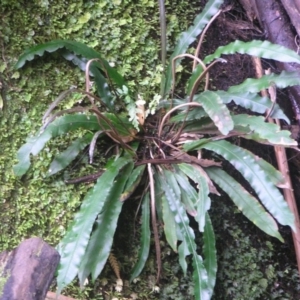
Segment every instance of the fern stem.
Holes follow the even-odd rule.
[[[160,18],[160,22],[161,42],[161,60],[163,67],[163,75],[161,83],[161,95],[163,98],[164,88],[165,77],[166,57],[166,20],[165,5],[164,0],[159,0],[159,6]]]

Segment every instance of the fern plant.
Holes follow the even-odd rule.
[[[226,192],[246,217],[265,233],[283,241],[276,223],[294,228],[294,218],[278,188],[284,185],[283,175],[264,160],[233,143],[231,137],[249,139],[262,144],[292,147],[298,145],[290,136],[290,132],[282,130],[277,125],[268,123],[261,114],[268,113],[270,117],[289,121],[278,105],[265,97],[261,97],[258,93],[272,84],[281,88],[299,83],[299,74],[283,72],[279,74],[266,75],[258,79],[248,79],[239,85],[233,86],[226,91],[213,91],[208,89],[208,71],[215,63],[224,62],[222,55],[231,54],[236,52],[279,61],[300,63],[300,57],[292,51],[265,41],[243,42],[239,41],[220,47],[202,60],[185,52],[219,11],[222,0],[210,0],[188,30],[183,32],[165,70],[161,88],[161,100],[155,108],[156,113],[145,118],[144,102],[138,99],[138,91],[130,90],[124,78],[96,51],[78,42],[57,40],[35,46],[23,53],[15,66],[20,68],[35,56],[65,48],[64,57],[72,61],[86,72],[86,92],[72,89],[61,94],[49,108],[43,118],[43,125],[39,133],[28,139],[18,152],[18,163],[13,169],[18,176],[24,175],[30,167],[30,155],[38,155],[50,139],[67,134],[79,128],[87,132],[83,137],[76,140],[53,160],[48,172],[51,176],[67,167],[83,149],[89,146],[91,159],[100,137],[107,136],[120,148],[118,155],[112,154],[104,169],[89,178],[98,180],[84,198],[80,208],[58,247],[61,258],[57,279],[59,292],[77,276],[82,286],[90,275],[93,281],[99,276],[109,256],[118,219],[123,204],[139,186],[143,188],[141,226],[141,245],[137,262],[131,274],[131,281],[141,273],[148,257],[150,244],[151,224],[157,250],[157,283],[161,270],[157,217],[162,223],[166,239],[173,250],[178,253],[183,273],[187,272],[187,255],[192,257],[195,299],[210,299],[213,293],[217,269],[217,259],[214,233],[209,214],[212,194],[220,195],[218,188]],[[176,86],[175,70],[183,57],[191,57],[199,63],[186,83],[186,93],[180,100],[174,97]],[[88,99],[88,104],[77,106],[67,110],[53,112],[59,102],[75,90]],[[255,192],[255,196],[221,168],[225,160],[238,170]],[[203,247],[201,251],[195,241],[195,233],[190,224],[191,217],[195,219],[203,239]],[[225,105],[232,101],[256,114],[235,114]],[[90,74],[95,82],[97,95],[90,92]],[[124,111],[116,112],[114,106],[124,99]],[[161,14],[162,36],[164,41],[164,13]],[[205,87],[201,90],[200,83],[205,80]],[[163,12],[163,1],[160,1],[160,8]],[[145,102],[154,104],[149,98]]]

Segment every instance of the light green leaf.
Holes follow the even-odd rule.
[[[207,179],[202,173],[199,167],[199,170],[196,166],[188,164],[178,164],[179,168],[189,177],[197,184],[198,192],[197,203],[196,201],[195,205],[197,209],[197,214],[195,218],[195,219],[198,223],[200,233],[204,231],[205,221],[206,212],[209,210],[211,205],[211,201],[208,195],[209,195],[209,189]]]
[[[136,189],[138,186],[142,178],[144,171],[146,165],[143,165],[136,167],[132,172],[126,184],[124,191],[121,196],[120,201],[124,201],[129,198]]]
[[[79,16],[78,23],[79,24],[83,24],[87,23],[90,19],[91,17],[91,13],[88,12],[86,13],[80,17]]]
[[[89,60],[95,58],[99,59],[101,63],[92,63],[100,69],[105,71],[112,80],[121,88],[125,83],[124,79],[114,68],[110,67],[109,63],[104,59],[101,56],[98,52],[91,48],[79,42],[67,40],[54,40],[47,43],[37,45],[26,50],[19,58],[15,66],[16,69],[23,67],[26,61],[30,61],[34,59],[35,55],[43,56],[45,52],[54,52],[59,49],[64,48],[68,49],[68,50]]]
[[[165,195],[161,195],[162,209],[162,215],[164,226],[164,232],[168,243],[174,251],[175,252],[177,252],[177,245],[178,239],[177,241],[176,227],[176,223],[174,218],[174,214],[171,211]]]
[[[292,50],[279,45],[273,44],[268,41],[255,40],[248,42],[244,42],[237,40],[225,46],[218,47],[214,54],[209,55],[204,59],[204,63],[206,64],[217,58],[221,57],[221,55],[228,54],[232,54],[237,53],[246,54],[267,59],[271,59],[276,60],[282,62],[291,62],[300,63],[300,58],[298,54]]]
[[[159,176],[160,181],[171,210],[175,217],[175,221],[178,226],[182,236],[182,242],[178,248],[179,260],[181,266],[185,275],[186,274],[187,266],[185,258],[187,255],[192,254],[193,264],[194,269],[193,276],[194,281],[195,285],[195,295],[196,299],[201,300],[205,299],[210,300],[209,291],[207,285],[207,273],[202,261],[202,258],[197,253],[196,245],[194,240],[195,236],[193,231],[189,225],[189,220],[187,216],[184,208],[180,200],[180,195],[176,192],[180,190],[175,177],[173,173],[165,169],[163,174]]]
[[[203,138],[198,140],[190,142],[184,144],[183,147],[184,151],[188,152],[189,151],[197,150],[203,147],[203,145],[210,142],[211,140],[208,138]]]
[[[237,115],[233,115],[232,118],[235,124],[240,126],[249,127],[253,132],[258,134],[260,138],[268,140],[271,143],[275,145],[288,146],[297,146],[297,142],[290,137],[291,133],[286,130],[281,130],[279,126],[276,124],[265,122],[265,118],[260,116],[253,116],[246,114],[241,114]]]
[[[212,296],[216,280],[217,266],[217,255],[215,237],[212,224],[210,217],[208,213],[206,213],[205,221],[206,219],[203,238],[203,253],[205,258],[204,261],[204,265],[207,271],[208,277],[208,285],[210,297]]]
[[[174,175],[181,189],[182,201],[185,207],[185,208],[190,215],[194,217],[197,215],[196,207],[198,199],[198,196],[196,191],[194,187],[191,185],[186,176],[179,168],[176,168],[176,173],[174,173]]]
[[[30,154],[36,155],[43,149],[45,145],[51,138],[59,136],[68,132],[73,131],[80,128],[96,131],[100,129],[97,118],[94,116],[89,116],[82,114],[75,114],[73,115],[68,115],[58,118],[47,127],[44,131],[40,132],[35,136],[27,139],[25,144],[18,150],[17,157],[19,163],[14,166],[14,171],[17,176],[21,176],[26,173],[30,166]]]
[[[221,98],[224,104],[228,104],[233,100],[236,104],[248,109],[261,114],[265,114],[269,109],[273,108],[270,117],[285,120],[290,125],[290,121],[288,118],[277,104],[277,102],[274,107],[272,101],[267,97],[262,97],[254,93],[245,92],[235,93],[231,93],[223,91],[215,91]]]
[[[74,220],[61,241],[58,247],[58,250],[61,257],[58,272],[57,282],[58,288],[58,293],[75,278],[78,272],[80,264],[85,254],[86,248],[88,244],[93,225],[97,216],[101,211],[104,205],[109,198],[110,193],[114,185],[114,181],[120,170],[128,164],[132,162],[131,158],[126,158],[122,157],[113,162],[108,162],[107,169],[99,179],[93,188],[89,190],[89,191],[85,197],[78,213],[75,214]]]
[[[82,150],[91,142],[92,138],[92,134],[86,134],[84,137],[76,139],[66,150],[56,156],[52,162],[49,169],[49,176],[53,175],[67,167],[77,156],[81,150]]]
[[[187,31],[182,33],[180,37],[177,45],[173,53],[170,58],[170,62],[166,72],[164,95],[167,95],[170,91],[172,83],[172,59],[178,55],[186,52],[190,44],[194,42],[201,32],[204,27],[217,12],[220,6],[223,2],[223,0],[209,0],[203,10],[195,19],[193,25],[189,27]],[[176,62],[176,67],[180,62],[180,58]]]
[[[96,116],[92,115],[76,114],[62,116],[56,119],[43,131],[40,131],[36,136],[28,138],[25,143],[18,151],[17,156],[19,163],[13,167],[16,176],[21,176],[26,173],[30,166],[30,154],[36,155],[43,149],[45,145],[50,139],[80,128],[93,131],[97,131],[101,129],[110,130],[110,125],[104,120],[100,118],[100,124]],[[135,133],[133,126],[128,120],[125,115],[121,115],[117,116],[110,113],[104,113],[102,115],[108,119],[113,127],[118,133],[118,134],[124,138],[131,138]]]
[[[263,204],[277,221],[281,224],[290,226],[295,231],[294,217],[282,195],[267,175],[255,160],[243,149],[224,140],[207,143],[203,145],[203,148],[213,151],[224,157],[227,160],[248,180],[251,186],[255,191]]]
[[[202,118],[207,116],[207,114],[203,108],[201,107],[196,107],[194,108],[189,110],[188,112],[186,111],[181,112],[171,118],[169,122],[174,123],[176,123],[186,121],[186,122],[191,121],[198,120]]]
[[[83,258],[78,271],[78,276],[82,287],[86,279],[91,274],[93,282],[99,276],[107,260],[111,250],[114,235],[117,225],[118,218],[123,204],[120,200],[121,193],[123,192],[126,182],[132,171],[133,167],[133,163],[131,160],[122,170],[115,180],[109,184],[113,184],[103,208],[96,221],[97,225],[91,236],[90,240],[86,248],[85,254]]]
[[[212,91],[206,91],[202,93],[194,96],[194,101],[200,103],[203,107],[206,112],[213,121],[218,128],[221,133],[225,135],[227,135],[233,128],[234,124],[231,118],[230,113],[227,107],[223,104],[222,100],[218,94]]]
[[[266,89],[270,87],[270,85],[274,84],[279,88],[285,88],[289,86],[299,85],[299,72],[288,72],[284,71],[279,74],[278,75],[273,73],[269,75],[265,75],[260,78],[256,79],[252,79],[248,78],[244,82],[240,84],[235,86],[231,86],[228,90],[229,93],[242,93],[246,91],[253,93],[257,93],[264,89]]]
[[[141,245],[139,250],[138,259],[138,260],[133,269],[131,273],[130,280],[131,281],[138,276],[142,271],[148,258],[150,249],[150,238],[151,234],[150,227],[150,204],[149,193],[147,193],[144,198],[143,200],[142,209],[142,214],[141,235]]]
[[[258,202],[256,198],[249,193],[233,178],[224,171],[218,168],[208,168],[207,172],[212,179],[214,181],[218,184],[223,191],[229,195],[232,200],[237,206],[242,213],[260,229],[265,232],[269,235],[277,238],[283,242],[283,239],[278,231],[278,227],[275,221],[270,214],[266,212],[263,206]]]

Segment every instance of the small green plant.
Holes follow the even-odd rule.
[[[277,125],[267,123],[265,117],[256,115],[266,113],[271,117],[289,121],[278,105],[257,93],[273,84],[281,88],[299,83],[298,73],[286,73],[266,75],[259,79],[248,79],[239,85],[230,87],[229,91],[213,91],[208,89],[208,73],[215,63],[226,62],[220,56],[237,52],[280,61],[300,63],[300,57],[292,51],[266,41],[236,42],[218,48],[214,53],[201,60],[197,57],[186,53],[189,46],[201,33],[200,46],[207,26],[218,12],[223,0],[210,0],[189,29],[181,35],[177,45],[169,60],[169,65],[165,64],[165,34],[164,3],[160,0],[163,74],[161,82],[161,96],[153,95],[153,99],[140,99],[138,89],[132,90],[121,75],[96,51],[79,42],[58,40],[35,46],[23,53],[15,66],[20,69],[28,60],[62,48],[67,50],[62,54],[86,72],[86,91],[71,89],[62,93],[50,107],[43,117],[43,126],[38,134],[28,139],[18,152],[19,163],[13,169],[18,176],[24,175],[30,167],[30,155],[37,155],[49,140],[79,129],[87,133],[76,140],[63,152],[56,157],[49,168],[49,175],[53,175],[67,167],[83,149],[89,146],[91,161],[98,140],[104,136],[109,136],[118,151],[110,156],[104,169],[87,179],[99,178],[84,198],[80,208],[58,247],[61,257],[57,279],[58,293],[77,276],[82,286],[89,276],[94,280],[99,276],[110,254],[118,219],[123,204],[139,186],[143,189],[142,202],[141,245],[138,260],[131,274],[131,281],[142,272],[149,253],[151,224],[157,253],[157,283],[161,272],[160,252],[157,217],[162,222],[166,239],[173,250],[178,253],[183,273],[187,272],[186,256],[191,256],[193,268],[194,294],[196,299],[211,299],[213,292],[217,269],[217,262],[214,233],[209,213],[211,203],[210,194],[220,195],[215,183],[227,194],[249,220],[266,233],[282,241],[276,222],[294,228],[294,218],[278,188],[284,185],[283,176],[269,163],[233,143],[233,137],[249,139],[264,144],[292,147],[297,145],[288,132],[280,129]],[[180,99],[174,97],[176,89],[176,69],[185,56],[199,62],[185,86],[185,95]],[[255,192],[255,197],[221,167],[223,159],[232,164],[249,183]],[[84,102],[66,110],[53,112],[59,102],[74,92],[82,94]],[[197,221],[199,231],[203,236],[203,260],[195,240],[195,233],[189,224],[192,217]],[[232,102],[257,114],[235,114],[225,105]],[[95,84],[97,95],[90,91],[90,74]],[[149,103],[148,112],[143,106]],[[199,88],[204,79],[204,89]],[[116,105],[122,107],[116,111]]]

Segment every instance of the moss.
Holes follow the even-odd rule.
[[[159,30],[157,0],[144,0],[136,1],[122,0],[79,1],[75,0],[65,1],[32,0],[34,1],[2,0],[0,8],[1,18],[0,22],[1,52],[2,59],[0,65],[1,74],[0,79],[5,85],[5,109],[0,112],[1,133],[0,138],[1,149],[0,156],[0,216],[1,220],[0,243],[0,251],[12,249],[18,245],[22,239],[34,236],[39,236],[52,245],[57,245],[90,185],[71,186],[64,183],[64,173],[51,177],[47,177],[49,165],[55,154],[66,147],[76,137],[73,135],[52,141],[38,157],[32,157],[33,164],[27,175],[19,179],[14,176],[12,166],[16,163],[17,151],[24,142],[26,137],[36,132],[40,126],[42,116],[51,102],[63,91],[73,86],[84,87],[84,77],[82,72],[56,54],[48,54],[29,63],[20,70],[15,70],[14,65],[22,52],[33,45],[55,39],[70,39],[80,41],[94,47],[111,63],[115,64],[120,72],[128,78],[131,86],[141,86],[139,92],[150,97],[159,91]],[[189,18],[175,18],[176,14],[189,11],[192,17],[194,8],[184,1],[169,1],[169,34],[170,39],[169,48],[174,44],[175,36],[188,25]],[[83,172],[92,173],[98,166],[88,165],[85,154],[79,162],[68,170],[70,176],[78,177]],[[66,108],[77,99],[71,97],[60,108]],[[77,165],[84,166],[78,171]]]
[[[51,102],[63,91],[73,86],[84,87],[83,73],[55,54],[48,54],[29,63],[17,72],[13,67],[19,56],[27,47],[54,39],[70,39],[83,42],[93,47],[118,68],[119,72],[127,77],[132,88],[137,87],[144,99],[151,99],[159,90],[160,73],[159,56],[159,32],[157,0],[110,0],[90,1],[2,0],[0,8],[0,30],[2,58],[0,65],[0,80],[5,83],[5,109],[0,112],[1,133],[0,138],[1,149],[0,156],[0,217],[1,221],[0,242],[0,251],[14,248],[22,239],[32,236],[40,236],[52,245],[56,245],[65,232],[68,225],[90,185],[71,186],[64,183],[64,174],[47,177],[49,165],[54,156],[68,145],[76,137],[73,135],[52,141],[40,155],[32,158],[33,164],[28,174],[20,179],[14,176],[12,167],[16,162],[16,153],[28,135],[33,134],[41,126],[41,117]],[[227,250],[219,253],[220,261],[219,283],[221,279],[223,287],[219,289],[220,300],[228,292],[228,299],[248,299],[248,292],[255,296],[272,294],[275,299],[282,299],[279,290],[269,289],[279,276],[278,270],[272,267],[267,246],[258,246],[266,250],[257,249],[235,226],[232,231],[232,238],[239,239],[242,246],[237,253],[235,244],[228,245]],[[170,277],[173,283],[163,287],[159,296],[152,293],[151,286],[155,272],[155,257],[153,253],[143,274],[144,278],[133,287],[138,293],[140,299],[170,299],[191,298],[191,274],[184,279],[177,263],[177,257],[169,254],[169,247],[163,247],[165,277],[162,281],[167,282]],[[168,50],[170,54],[178,34],[190,24],[199,6],[199,1],[189,1],[175,0],[166,2],[168,21]],[[66,290],[68,294],[79,299],[91,299],[90,295],[99,293],[106,280],[114,281],[107,266],[102,277],[93,288],[89,286],[83,293],[73,286]],[[85,154],[75,165],[67,170],[71,176],[77,177],[83,172],[91,172],[99,166],[88,165]],[[124,274],[128,273],[134,262],[129,254],[122,254],[125,267]],[[293,268],[286,268],[281,275],[283,278],[288,271],[293,283],[298,282]],[[75,96],[62,104],[60,108],[67,108],[76,101]],[[257,259],[262,259],[267,267],[262,271]],[[250,268],[254,272],[250,283],[246,279]],[[239,256],[236,264],[231,264]],[[99,295],[93,299],[103,299]],[[269,285],[266,289],[266,279]],[[128,296],[132,292],[127,290]]]

